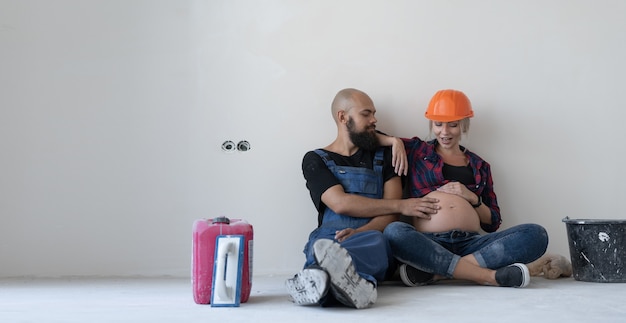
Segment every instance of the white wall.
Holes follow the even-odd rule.
[[[427,136],[427,124],[422,114],[431,95],[440,88],[458,88],[470,95],[476,115],[464,144],[491,162],[505,227],[526,222],[542,223],[550,232],[550,251],[569,254],[563,218],[623,218],[619,202],[624,193],[620,157],[624,155],[622,93],[626,51],[626,3],[618,0],[483,1],[290,1],[218,0],[158,1],[0,0],[0,276],[133,275],[189,276],[192,222],[221,215],[247,219],[255,228],[254,273],[294,273],[303,263],[302,247],[317,221],[299,165],[305,151],[327,145],[336,135],[328,107],[335,93],[343,87],[356,87],[370,93],[378,108],[379,129],[400,136]],[[253,149],[245,153],[223,153],[219,147],[224,140],[249,140]]]

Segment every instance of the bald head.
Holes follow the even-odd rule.
[[[337,122],[338,114],[339,111],[343,111],[348,112],[352,107],[357,106],[373,106],[373,102],[367,94],[362,91],[352,88],[347,88],[339,91],[336,95],[332,103],[331,107],[331,111],[336,122]]]

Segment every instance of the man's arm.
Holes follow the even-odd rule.
[[[401,199],[401,186],[399,177],[395,177],[385,182],[385,198],[381,199],[374,199],[352,194],[345,193],[342,186],[338,184],[327,189],[322,195],[322,202],[336,213],[356,217],[366,217],[370,218],[383,215],[396,214],[403,214],[409,216],[415,216],[425,218],[430,218],[430,214],[435,214],[440,207],[437,204],[438,200],[433,198],[417,198]],[[400,191],[395,193],[393,188],[389,188],[389,193],[387,186],[392,180],[397,181],[397,185],[393,184]],[[392,199],[391,194],[399,194],[400,197]],[[390,194],[388,198],[386,194]]]
[[[340,242],[346,239],[355,233],[370,230],[377,230],[382,232],[388,224],[398,219],[398,214],[388,214],[384,215],[380,215],[376,216],[366,224],[356,229],[348,228],[337,231],[334,238]],[[377,201],[382,201],[385,199],[400,199],[402,196],[401,182],[399,177],[393,177],[384,183],[384,193],[383,200],[377,199]]]
[[[381,215],[399,213],[401,208],[400,204],[403,201],[399,199],[378,199],[365,197],[355,194],[350,194],[345,192],[342,186],[339,184],[329,188],[322,194],[321,199],[324,204],[336,213],[354,217],[362,217],[369,218]],[[393,177],[399,182],[399,177]],[[384,185],[386,189],[387,184]],[[391,178],[388,182],[392,180]]]
[[[344,193],[343,188],[339,185],[334,186],[327,190],[322,196],[322,201],[336,213],[358,217],[373,217],[368,223],[356,229],[348,228],[335,232],[335,239],[340,242],[343,241],[355,233],[370,230],[377,230],[382,232],[388,224],[398,219],[398,215],[401,214],[429,219],[431,214],[435,214],[440,207],[437,199],[431,198],[419,198],[401,199],[402,195],[401,179],[396,176],[384,183],[384,195],[382,199],[376,199],[364,197],[357,195]],[[338,212],[339,207],[341,207],[342,212]]]
[[[394,221],[398,219],[398,213],[394,213],[392,214],[380,215],[375,217],[369,222],[365,225],[361,227],[356,230],[358,232],[369,230],[377,230],[382,232],[387,225]],[[383,199],[402,199],[402,188],[401,184],[400,177],[393,177],[384,184],[384,194]]]
[[[399,138],[387,135],[377,131],[376,136],[379,141],[380,145],[385,146],[392,146],[392,165],[398,175],[407,175],[408,171],[408,163],[406,151],[403,140]]]

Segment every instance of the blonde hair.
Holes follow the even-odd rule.
[[[469,117],[456,121],[450,121],[453,122],[458,122],[461,128],[462,135],[463,134],[467,135],[468,132],[470,127],[470,119]],[[429,127],[430,134],[432,134],[433,123],[437,121],[430,120]]]

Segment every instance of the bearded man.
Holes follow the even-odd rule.
[[[311,198],[318,213],[318,227],[311,232],[303,251],[306,259],[302,270],[286,281],[286,288],[294,304],[327,306],[342,305],[358,309],[369,307],[377,301],[377,284],[390,276],[396,268],[389,244],[382,233],[386,226],[397,219],[400,214],[411,216],[426,216],[437,212],[437,199],[427,198],[402,199],[402,183],[396,172],[401,173],[402,169],[393,165],[406,164],[406,161],[392,163],[391,147],[380,147],[376,134],[376,109],[371,98],[365,92],[349,87],[338,92],[331,105],[331,111],[337,127],[337,138],[326,147],[307,152],[303,158],[302,169]]]

